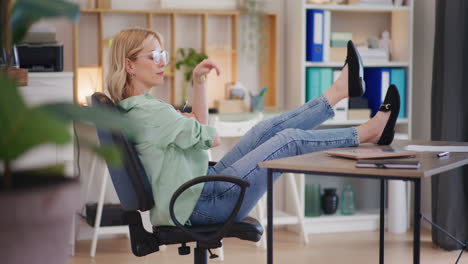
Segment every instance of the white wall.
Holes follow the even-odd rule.
[[[436,0],[415,0],[414,27],[414,44],[413,71],[414,75],[413,82],[413,96],[412,131],[413,139],[420,139],[429,140],[431,127],[431,94],[433,62],[433,55],[435,31],[435,10]],[[431,219],[431,179],[426,179],[422,181],[422,213]]]

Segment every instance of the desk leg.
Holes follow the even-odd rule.
[[[273,262],[273,171],[272,169],[268,169],[267,178],[267,262],[268,264],[272,264]]]
[[[413,263],[415,264],[419,264],[420,262],[420,236],[421,208],[421,179],[417,179],[413,182],[415,183],[414,188],[415,186],[414,197],[414,236],[413,241],[414,239],[413,250]]]
[[[386,196],[385,189],[385,184],[386,180],[385,179],[381,179],[380,208],[380,229],[379,250],[379,263],[382,264],[384,263],[384,242],[385,222],[384,224],[385,216],[384,214],[385,210],[385,194]]]

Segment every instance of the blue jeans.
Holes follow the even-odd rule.
[[[221,174],[239,177],[249,182],[250,186],[246,191],[243,203],[236,220],[239,221],[246,217],[266,191],[267,185],[267,169],[257,166],[260,162],[298,155],[339,147],[347,147],[359,145],[359,140],[356,128],[348,128],[317,130],[312,130],[335,114],[326,97],[320,96],[293,110],[259,123],[246,133],[233,148],[214,166],[208,169],[207,175]],[[202,193],[189,220],[192,225],[200,225],[220,223],[225,222],[230,215],[240,194],[240,187],[231,183],[223,182],[209,182],[204,184]],[[275,173],[274,180],[278,179],[280,173]]]

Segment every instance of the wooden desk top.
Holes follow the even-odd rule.
[[[418,170],[410,169],[385,169],[363,168],[356,168],[355,165],[356,160],[332,157],[322,152],[317,152],[296,156],[263,162],[259,163],[259,167],[283,170],[308,171],[312,174],[317,173],[325,173],[342,175],[380,176],[387,177],[422,178],[427,177],[457,168],[462,166],[468,164],[468,152],[452,152],[448,157],[438,158],[435,152],[420,152],[413,158],[407,158],[404,160],[420,160],[421,166]],[[394,141],[391,146],[393,148],[402,148],[407,145],[462,146],[468,146],[468,142],[454,142],[432,141],[408,141]],[[362,144],[358,148],[387,148],[390,146],[380,146],[372,144]]]

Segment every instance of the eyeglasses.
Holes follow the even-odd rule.
[[[139,57],[151,54],[152,56],[153,61],[158,64],[160,64],[161,62],[165,65],[163,66],[167,66],[169,62],[169,59],[168,52],[164,50],[159,51],[155,50],[150,52],[141,54],[135,57]]]

